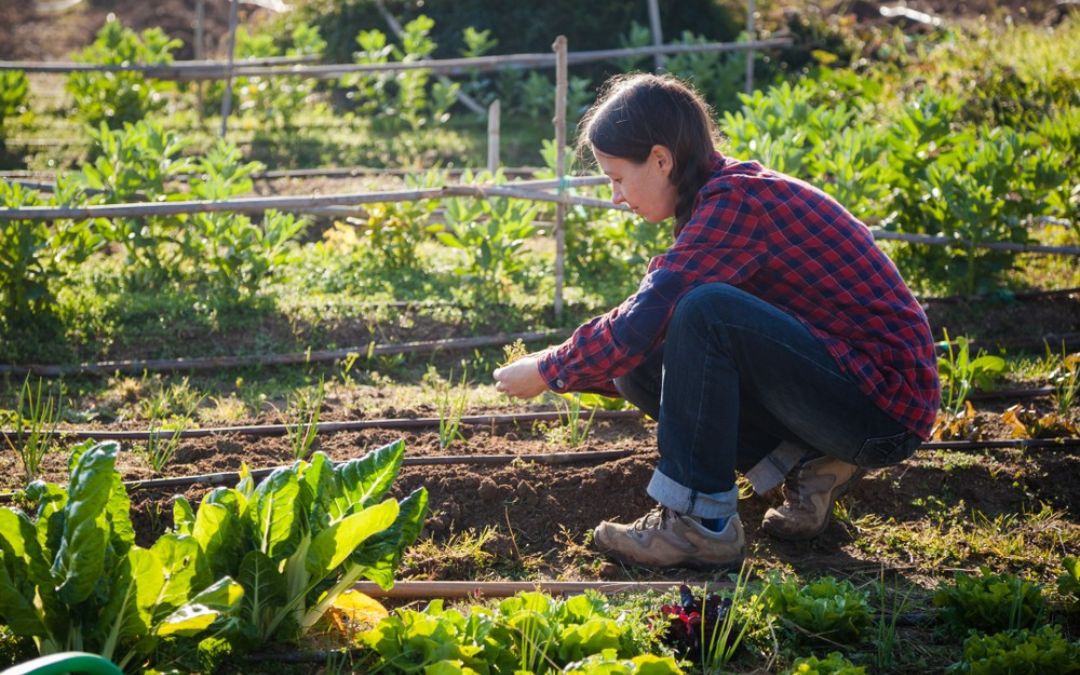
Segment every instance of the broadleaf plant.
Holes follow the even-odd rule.
[[[422,487],[400,501],[385,497],[399,471],[405,450],[401,440],[347,462],[335,464],[322,452],[314,453],[310,461],[301,461],[275,471],[256,487],[246,467],[236,488],[218,488],[207,495],[196,511],[182,498],[173,507],[176,532],[188,534],[198,543],[214,574],[232,574],[245,590],[237,641],[248,647],[274,639],[296,639],[308,632],[343,593],[364,577],[387,589],[393,585],[393,571],[399,563],[402,550],[418,536],[427,505],[427,493]]]
[[[225,630],[243,594],[241,586],[225,575],[214,581],[194,539],[188,534],[167,534],[148,549],[134,545],[134,532],[129,515],[130,503],[115,464],[119,446],[115,443],[87,443],[75,448],[68,488],[35,481],[26,491],[26,502],[38,504],[35,518],[13,508],[0,509],[0,618],[16,636],[32,638],[42,656],[72,650],[98,653],[123,667],[140,668],[164,639],[196,636],[208,630]]]

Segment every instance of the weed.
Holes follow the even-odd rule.
[[[469,391],[466,372],[462,373],[460,384],[455,387],[451,384],[453,376],[451,371],[451,381],[440,383],[436,386],[436,404],[439,421],[439,443],[441,449],[447,449],[457,440],[465,440],[461,430],[461,420],[468,405]]]
[[[359,352],[350,351],[342,362],[341,365],[340,378],[343,384],[347,386],[353,386],[355,383],[354,379],[351,374],[352,370],[360,356]]]
[[[325,399],[324,381],[320,378],[319,383],[314,392],[304,389],[299,389],[290,396],[289,409],[289,417],[295,421],[292,425],[286,423],[286,428],[290,442],[293,457],[299,460],[307,458],[317,435],[321,409]]]
[[[62,417],[63,407],[62,397],[54,398],[43,393],[43,380],[39,378],[35,389],[28,375],[23,384],[17,400],[13,418],[13,434],[3,431],[6,443],[21,458],[27,482],[34,481],[40,473],[42,460],[49,449],[59,423]]]
[[[179,446],[183,431],[188,427],[188,420],[182,420],[174,424],[158,426],[157,420],[152,419],[150,423],[150,435],[143,449],[143,454],[154,473],[161,474],[174,456]]]
[[[501,367],[508,365],[525,357],[528,355],[528,351],[523,340],[517,338],[513,343],[507,344],[503,346],[503,352],[504,360],[498,365]]]
[[[1080,387],[1080,353],[1066,354],[1064,344],[1058,365],[1050,375],[1050,379],[1054,387],[1054,393],[1052,399],[1059,417],[1064,417],[1076,403],[1077,392]]]
[[[575,448],[581,446],[588,438],[593,420],[596,413],[596,408],[592,408],[587,418],[583,420],[583,407],[580,395],[576,394],[559,395],[558,404],[560,411],[560,424],[545,426],[545,436],[549,442],[569,448]]]
[[[909,588],[902,598],[896,600],[897,588],[887,589],[885,581],[885,570],[882,566],[876,588],[879,605],[876,635],[874,639],[876,650],[874,657],[875,668],[881,671],[891,669],[895,662],[894,652],[897,640],[896,627],[900,616],[907,609],[908,601],[915,587]],[[890,595],[894,598],[890,604],[889,599]]]

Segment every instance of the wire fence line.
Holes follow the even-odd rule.
[[[458,75],[509,69],[555,68],[557,55],[544,53],[522,53],[462,58],[432,59],[381,64],[324,64],[318,65],[238,62],[231,67],[225,61],[180,61],[167,64],[141,64],[107,65],[64,62],[0,61],[0,70],[18,70],[34,73],[108,72],[139,72],[152,79],[180,81],[216,80],[230,77],[266,77],[289,76],[323,79],[332,79],[353,73],[402,72],[412,70],[426,70],[436,73]],[[757,50],[789,46],[793,43],[789,37],[737,42],[715,42],[696,44],[682,44],[568,52],[568,64],[573,65],[640,56],[668,54]]]

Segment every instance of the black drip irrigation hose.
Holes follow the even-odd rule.
[[[970,441],[931,441],[921,444],[919,450],[961,450],[965,451],[987,449],[1010,449],[1014,448],[1027,449],[1042,449],[1073,448],[1080,447],[1080,438],[1071,437],[1045,438],[1025,438],[1002,440]]]
[[[569,334],[567,330],[547,330],[464,338],[410,342],[395,344],[357,346],[343,349],[296,352],[292,353],[194,358],[114,361],[109,362],[87,363],[72,366],[50,365],[12,365],[0,364],[0,374],[27,375],[50,377],[77,375],[111,375],[115,373],[139,374],[145,372],[206,370],[233,367],[244,367],[332,362],[356,354],[371,356],[413,353],[428,353],[443,350],[458,350],[509,344],[519,340],[526,342],[562,338]]]
[[[550,465],[558,465],[585,462],[607,462],[628,457],[634,453],[629,450],[615,450],[611,451],[591,451],[560,453],[479,455],[405,457],[402,461],[402,466],[427,466],[461,464],[468,465],[501,465],[510,464],[516,461]],[[125,488],[129,491],[183,487],[194,485],[206,485],[211,486],[233,483],[239,480],[239,471],[204,474],[143,480],[123,481]],[[257,481],[265,478],[275,471],[284,467],[272,467],[250,471],[252,478]],[[19,492],[0,493],[0,503],[10,502]]]
[[[308,428],[303,424],[277,424],[174,430],[162,429],[152,430],[116,431],[87,429],[57,430],[56,435],[67,440],[148,440],[152,438],[195,438],[232,435],[253,436],[281,436],[299,428]],[[316,434],[326,434],[369,429],[409,429],[438,427],[442,419],[435,417],[415,418],[386,418],[337,422],[321,422],[314,425]],[[477,415],[460,417],[460,424],[470,426],[488,426],[562,420],[567,416],[565,412],[551,411],[497,415]],[[589,415],[596,420],[638,419],[643,415],[639,410],[598,410]],[[3,429],[0,434],[7,437],[17,437],[15,430]]]

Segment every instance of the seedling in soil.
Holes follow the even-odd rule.
[[[946,330],[944,336],[948,356],[937,359],[940,376],[944,381],[942,389],[942,410],[950,417],[959,417],[964,410],[969,395],[974,388],[986,389],[991,386],[994,378],[1005,370],[1005,362],[1001,357],[980,353],[972,360],[970,356],[970,340],[962,335],[956,339],[957,346],[955,350]]]
[[[291,416],[296,421],[292,425],[286,424],[287,431],[293,456],[297,459],[305,459],[309,454],[316,437],[320,414],[325,397],[324,381],[320,379],[318,386],[314,393],[303,390],[299,390],[291,396],[290,406]]]
[[[879,603],[877,633],[874,641],[876,645],[875,666],[878,671],[885,671],[891,669],[894,664],[894,653],[896,642],[896,628],[899,617],[906,610],[910,596],[915,587],[909,588],[902,598],[896,599],[898,594],[895,585],[892,589],[887,588],[885,581],[884,567],[882,567],[876,589]],[[893,598],[890,603],[890,594]]]
[[[580,395],[576,394],[561,395],[558,401],[560,412],[560,424],[547,426],[545,432],[546,437],[549,442],[571,448],[580,447],[587,439],[591,430],[591,425],[596,412],[596,408],[592,409],[587,418],[583,420],[583,407]]]
[[[155,419],[150,421],[150,434],[143,451],[144,457],[155,474],[161,474],[172,459],[180,443],[182,433],[189,423],[186,419],[167,427],[158,425]]]
[[[49,449],[62,415],[62,399],[43,395],[43,381],[39,378],[35,389],[28,375],[20,391],[12,421],[12,433],[3,432],[6,444],[21,458],[27,482],[31,482],[37,478],[40,473],[42,460]]]
[[[460,384],[455,387],[451,385],[453,377],[452,371],[449,382],[439,382],[436,386],[436,403],[439,420],[439,440],[440,448],[444,449],[448,448],[457,440],[465,440],[461,432],[461,420],[467,407],[469,394],[467,379],[467,373],[463,372]]]
[[[1060,362],[1058,366],[1050,376],[1055,389],[1052,399],[1055,405],[1058,416],[1064,418],[1076,403],[1077,392],[1080,387],[1080,353],[1066,354],[1063,346]]]

